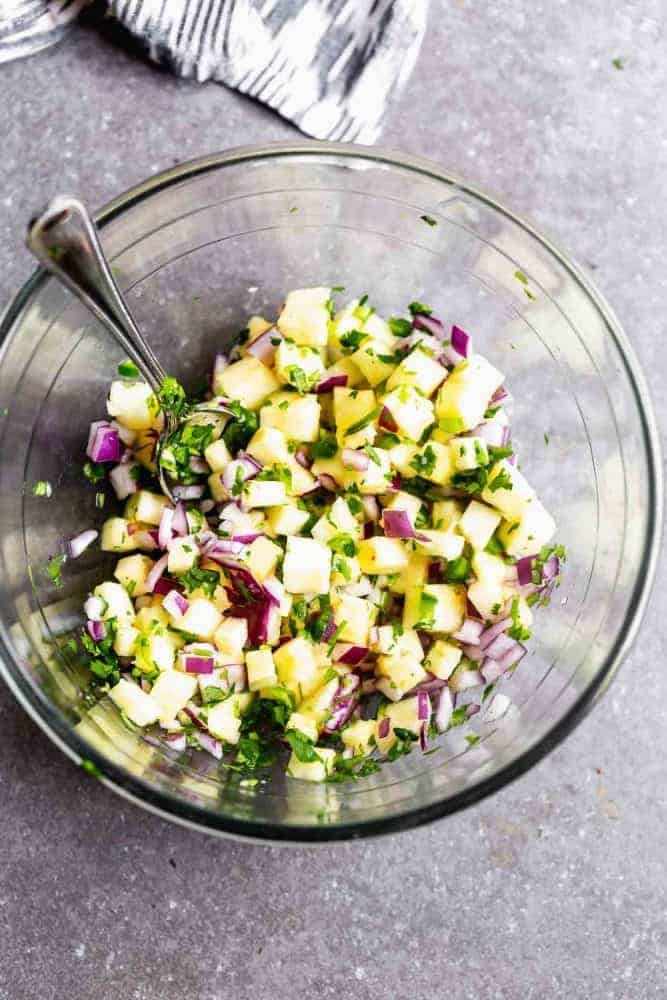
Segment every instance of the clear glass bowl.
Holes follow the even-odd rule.
[[[37,272],[3,316],[0,367],[2,462],[0,468],[2,673],[23,706],[61,748],[115,790],[163,815],[209,831],[277,841],[324,841],[394,831],[446,815],[500,788],[539,760],[566,735],[605,690],[634,638],[647,600],[657,557],[662,500],[658,441],[645,382],[626,338],[606,303],[579,269],[533,229],[489,197],[425,161],[372,148],[312,143],[236,150],[177,167],[124,194],[99,214],[104,243],[135,315],[167,368],[193,388],[250,312],[274,315],[287,289],[318,284],[346,285],[351,295],[365,292],[384,315],[400,312],[416,297],[473,334],[477,348],[502,370],[515,399],[514,427],[522,465],[558,521],[559,537],[570,553],[564,580],[549,609],[541,612],[529,655],[501,689],[512,701],[507,713],[496,721],[482,713],[441,738],[439,752],[425,757],[416,752],[355,785],[315,785],[283,778],[249,784],[202,753],[175,757],[126,730],[107,698],[94,707],[86,674],[66,647],[66,639],[81,622],[81,602],[90,587],[110,572],[114,561],[94,550],[62,568],[63,587],[54,587],[45,569],[66,538],[109,515],[95,508],[95,490],[81,475],[88,424],[103,414],[106,389],[122,354],[107,333],[58,284]],[[29,487],[41,478],[54,484],[53,500],[34,497]]]

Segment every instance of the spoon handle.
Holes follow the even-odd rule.
[[[153,390],[157,393],[165,372],[149,345],[145,341],[132,317],[103,251],[96,226],[86,206],[80,200],[68,195],[61,195],[54,198],[41,214],[30,222],[26,240],[27,247],[43,266],[69,288],[106,327],[135,363]]]

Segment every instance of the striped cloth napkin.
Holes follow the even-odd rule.
[[[200,81],[215,80],[259,100],[315,138],[371,143],[377,139],[388,103],[406,81],[416,61],[425,29],[428,0],[186,0],[108,0],[108,11],[145,46],[149,56],[179,75]],[[0,0],[0,61],[31,53],[59,39],[87,0]]]

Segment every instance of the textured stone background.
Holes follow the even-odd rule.
[[[455,1000],[664,997],[667,953],[667,845],[665,595],[663,569],[641,639],[606,700],[549,759],[504,792],[451,820],[395,838],[310,851],[241,846],[186,832],[127,805],[69,764],[0,688],[0,1000],[101,1000],[110,996],[125,1000],[248,1000],[271,995],[274,1000],[436,998]],[[664,336],[667,280],[663,257],[667,233],[667,82],[665,0],[433,1],[425,46],[412,81],[387,119],[384,144],[424,154],[503,196],[590,268],[624,323],[647,370],[662,427],[667,419]],[[20,241],[25,220],[46,193],[75,188],[96,205],[164,166],[234,144],[293,137],[292,128],[270,113],[220,87],[182,83],[159,72],[83,25],[60,48],[0,69],[0,300],[4,302],[32,270]]]

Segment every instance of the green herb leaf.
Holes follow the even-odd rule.
[[[313,742],[297,730],[287,730],[284,735],[286,740],[292,749],[297,759],[303,763],[307,763],[321,761],[321,757],[317,754]]]
[[[418,474],[425,477],[433,473],[436,463],[436,455],[431,445],[427,445],[421,454],[417,453],[410,463],[410,466],[416,470]]]
[[[185,391],[179,382],[174,377],[166,376],[162,381],[157,396],[158,401],[163,412],[170,415],[177,420],[182,419],[188,411],[189,405]]]
[[[259,425],[259,419],[257,413],[244,407],[237,401],[231,401],[230,408],[233,419],[228,422],[223,431],[222,437],[229,451],[233,455],[244,448],[256,431]]]
[[[90,482],[95,483],[99,482],[104,479],[106,472],[105,466],[101,463],[96,463],[91,461],[87,461],[83,468],[84,475]]]
[[[344,429],[345,436],[350,436],[362,430],[375,421],[380,414],[382,409],[382,405],[379,405],[350,426]]]
[[[398,317],[390,317],[388,321],[389,329],[394,336],[401,337],[408,337],[413,331],[412,323],[406,319]]]
[[[34,496],[49,498],[52,496],[52,487],[49,481],[41,480],[34,484],[31,491]]]
[[[433,312],[432,308],[418,301],[414,301],[409,304],[408,308],[412,316],[419,315],[423,315],[430,316]]]
[[[431,227],[437,226],[437,220],[431,216],[426,214],[419,217],[423,221]]]
[[[357,350],[364,341],[368,339],[368,334],[355,329],[347,332],[340,337],[340,344],[346,354],[352,353]]]

